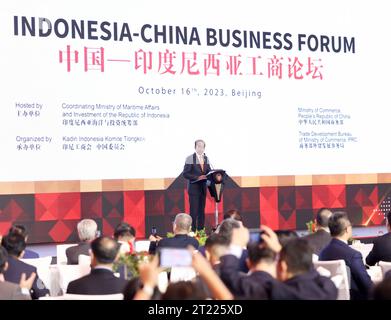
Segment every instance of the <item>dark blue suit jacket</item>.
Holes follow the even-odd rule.
[[[233,255],[226,255],[220,258],[220,276],[222,280],[232,293],[238,298],[263,300],[262,299],[270,299],[270,293],[271,283],[276,282],[276,280],[268,273],[261,271],[254,272],[248,275],[239,271],[240,264],[240,260]]]
[[[188,180],[188,191],[189,195],[206,194],[206,185],[205,180],[196,182],[197,178],[202,175],[205,175],[211,171],[211,170],[208,158],[205,155],[204,171],[199,163],[196,153],[194,153],[187,157],[184,168],[183,173],[184,178]]]
[[[336,300],[338,295],[338,290],[334,284],[333,281],[326,277],[320,275],[316,270],[312,269],[311,271],[298,275],[282,283],[273,283],[271,289],[271,299],[276,300]]]
[[[222,280],[233,293],[233,294],[246,299],[261,299],[284,300],[337,300],[338,291],[333,282],[328,278],[321,276],[314,270],[296,276],[284,282],[280,282],[267,273],[262,271],[255,271],[248,275],[238,272],[239,263],[239,259],[232,255],[227,255],[221,258],[220,271]]]
[[[337,239],[333,238],[329,244],[321,252],[319,258],[320,261],[338,260],[340,259],[345,260],[346,265],[350,268],[351,276],[351,299],[357,300],[363,299],[367,299],[370,290],[373,284],[370,277],[367,272],[365,267],[361,253],[353,249],[347,244]]]
[[[110,294],[114,294],[123,293],[126,285],[128,284],[127,280],[115,277],[113,272],[109,270],[105,269],[101,269],[92,269],[90,274],[83,277],[74,281],[70,282],[67,288],[67,293],[72,294],[100,295]]]
[[[166,247],[175,248],[186,248],[190,245],[194,247],[197,250],[199,246],[199,242],[193,237],[183,234],[178,234],[173,237],[169,238],[165,238],[161,240],[158,242],[151,242],[150,245],[149,249],[149,253],[153,254],[160,248]]]
[[[8,269],[4,272],[4,276],[5,280],[14,283],[19,284],[22,273],[25,273],[27,278],[34,272],[36,273],[36,277],[33,284],[31,291],[31,295],[32,299],[37,299],[48,294],[49,294],[49,290],[45,286],[38,276],[36,267],[30,265],[11,256],[8,256]]]
[[[39,254],[33,251],[26,249],[24,251],[23,259],[32,259],[39,258]]]
[[[374,239],[373,243],[374,243],[372,250],[366,258],[366,263],[371,266],[375,265],[377,262],[382,261],[386,261],[391,262],[391,233],[387,233],[387,234],[381,236]]]

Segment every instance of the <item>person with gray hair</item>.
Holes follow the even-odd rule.
[[[115,240],[109,237],[98,237],[91,242],[91,270],[90,274],[69,283],[67,290],[68,295],[69,294],[99,295],[118,294],[123,292],[127,284],[127,280],[118,278],[114,275],[113,268],[114,263],[118,260],[119,254],[120,244]]]
[[[82,219],[77,225],[77,229],[79,238],[81,242],[78,245],[70,247],[66,250],[67,264],[78,264],[78,259],[79,255],[89,255],[90,248],[90,244],[98,235],[98,227],[95,221],[91,219]]]
[[[237,229],[241,227],[242,226],[240,222],[233,218],[228,218],[224,220],[223,220],[216,231],[216,233],[225,237],[231,242],[232,238],[233,229]]]
[[[188,236],[191,230],[192,224],[192,218],[189,214],[185,213],[180,213],[175,216],[173,224],[174,237],[168,238],[164,238],[161,240],[155,242],[151,241],[149,252],[153,254],[161,248],[169,247],[174,248],[188,248],[186,247],[191,246],[198,250],[199,245],[198,241],[194,237]]]

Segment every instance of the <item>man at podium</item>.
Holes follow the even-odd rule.
[[[204,228],[205,220],[205,206],[207,190],[207,179],[206,174],[211,171],[210,164],[208,159],[204,152],[205,148],[205,142],[199,139],[195,141],[195,153],[187,157],[184,168],[183,173],[184,178],[188,180],[188,190],[190,206],[190,214],[192,218],[192,231],[201,230]]]

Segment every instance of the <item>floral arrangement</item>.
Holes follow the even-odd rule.
[[[197,230],[196,232],[190,232],[188,235],[192,237],[195,237],[197,241],[198,241],[200,246],[204,246],[207,238],[208,238],[208,235],[206,233],[205,228],[201,230]],[[167,233],[167,238],[175,237],[174,236],[174,234],[170,232]]]
[[[310,233],[314,233],[316,230],[316,220],[314,220],[316,219],[312,220],[306,223],[307,229],[309,234]]]
[[[134,277],[139,275],[139,265],[142,263],[150,262],[154,256],[150,255],[147,251],[143,251],[141,252],[129,252],[121,255],[114,265],[113,269],[117,272],[122,268],[126,269],[125,270],[125,277],[129,279],[129,278]]]

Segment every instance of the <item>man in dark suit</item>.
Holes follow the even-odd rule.
[[[278,281],[275,279],[276,273],[276,261],[275,263],[276,254],[271,250],[265,247],[261,247],[256,243],[251,243],[247,245],[248,251],[248,261],[250,272],[251,273],[247,274],[240,272],[240,262],[239,258],[241,254],[232,252],[229,254],[222,256],[220,260],[220,275],[222,280],[229,289],[237,298],[250,299],[259,299],[261,300],[270,299],[270,292],[271,284]],[[242,246],[239,244],[238,248]]]
[[[18,233],[22,235],[25,239],[26,244],[28,240],[28,234],[26,229],[24,226],[19,224],[20,225],[14,225],[10,228],[9,233]],[[39,258],[39,254],[31,250],[28,250],[27,247],[24,251],[23,259],[32,259]]]
[[[67,263],[71,265],[78,264],[78,259],[79,255],[89,255],[90,247],[90,243],[96,238],[98,234],[97,225],[95,221],[91,219],[83,219],[78,223],[77,228],[79,239],[82,241],[78,245],[70,247],[66,249]]]
[[[28,279],[33,273],[37,274],[37,268],[21,261],[20,258],[23,257],[23,252],[26,246],[25,239],[22,235],[16,233],[12,233],[2,238],[2,246],[7,250],[8,254],[8,267],[4,274],[5,280],[14,283],[19,284],[22,274],[25,274]],[[44,296],[49,295],[49,290],[45,286],[38,276],[34,280],[31,291],[31,295],[32,299],[37,299]]]
[[[314,299],[323,300],[335,300],[337,297],[337,289],[331,280],[325,277],[320,276],[313,268],[312,261],[312,250],[309,246],[307,241],[298,238],[290,240],[282,249],[277,236],[270,228],[263,227],[265,231],[260,242],[250,242],[248,245],[248,263],[251,272],[247,275],[239,274],[238,263],[239,252],[234,253],[237,257],[227,255],[221,259],[221,275],[227,286],[236,294],[247,299],[302,300]],[[245,228],[233,229],[233,243],[239,248],[249,240],[249,233]],[[276,256],[279,252],[279,259],[276,266]]]
[[[329,225],[330,233],[333,239],[331,241],[321,252],[319,258],[320,261],[338,260],[340,259],[345,260],[346,265],[350,268],[351,276],[351,299],[358,300],[367,299],[370,291],[373,285],[371,279],[366,270],[361,253],[351,248],[347,242],[352,236],[352,226],[345,212],[336,212],[329,218]]]
[[[313,250],[305,239],[297,238],[289,241],[281,249],[277,266],[277,277],[283,283],[272,283],[271,292],[271,299],[276,300],[337,300],[338,291],[332,280],[327,277],[322,276],[314,269],[312,260]]]
[[[233,230],[241,228],[243,226],[242,222],[232,218],[224,219],[217,229],[216,232],[217,233],[222,236],[227,238],[230,244],[230,246],[232,245],[233,237]],[[248,257],[248,251],[247,253],[246,242],[241,249],[241,255],[237,258],[239,258],[239,268],[241,272],[247,273],[249,270],[248,266],[246,261]],[[234,243],[233,246],[235,246]]]
[[[100,237],[91,242],[91,263],[92,269],[90,274],[69,283],[67,290],[67,293],[72,294],[97,295],[114,294],[122,293],[128,281],[116,277],[112,270],[113,264],[117,258],[119,253],[120,245],[118,242],[111,238],[107,237]]]
[[[195,140],[195,150],[196,152],[186,158],[183,174],[184,178],[188,180],[188,190],[190,206],[190,214],[193,220],[192,225],[192,231],[201,230],[204,228],[205,220],[205,206],[207,191],[206,181],[207,181],[206,175],[211,171],[209,160],[204,153],[205,147],[205,142],[202,140]]]
[[[379,237],[375,238],[373,242],[373,247],[371,251],[366,258],[366,263],[371,266],[375,265],[378,261],[384,261],[391,262],[391,211],[386,214],[386,225],[388,233]]]
[[[6,250],[0,245],[0,300],[31,300],[30,290],[36,275],[34,274],[31,274],[30,278],[26,280],[25,274],[24,276],[23,274],[18,285],[4,280],[4,273],[8,267],[8,254]]]
[[[159,241],[151,241],[149,251],[152,255],[153,254],[161,248],[168,248],[166,247],[175,248],[188,248],[186,247],[191,246],[198,250],[199,244],[195,238],[188,235],[190,232],[192,224],[192,217],[185,213],[180,213],[176,215],[173,226],[174,237],[168,238],[164,238]],[[149,238],[152,239],[152,237]]]
[[[328,225],[329,219],[333,212],[326,208],[322,208],[318,210],[316,218],[316,232],[308,235],[303,238],[308,241],[310,245],[313,249],[314,253],[319,256],[320,252],[329,244],[332,238],[331,237]]]

